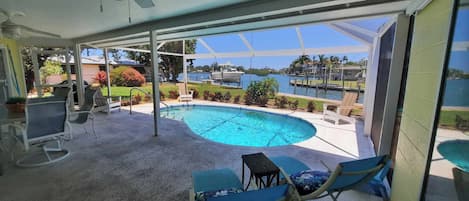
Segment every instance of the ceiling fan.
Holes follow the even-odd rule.
[[[153,0],[134,0],[136,4],[137,4],[142,8],[150,8],[155,6]],[[127,1],[128,9],[128,18],[130,24],[132,22],[131,17],[131,6],[130,1],[132,0],[115,0],[118,1]],[[99,0],[100,2],[100,12],[102,13],[104,11],[103,4],[103,0]]]
[[[29,37],[34,36],[42,36],[49,37],[58,38],[62,37],[60,35],[47,32],[31,28],[24,25],[17,24],[12,21],[12,18],[18,17],[22,17],[26,16],[23,12],[17,11],[13,11],[9,12],[0,8],[0,13],[8,18],[4,21],[0,23],[0,36],[3,36],[2,35],[7,37],[16,39]]]

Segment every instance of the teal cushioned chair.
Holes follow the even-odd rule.
[[[334,171],[330,171],[331,173],[329,178],[320,188],[309,194],[302,196],[302,200],[305,200],[321,198],[329,195],[335,201],[343,191],[357,188],[361,185],[367,183],[375,178],[376,175],[385,168],[389,166],[389,157],[385,155],[370,158],[346,162],[339,163]],[[278,157],[269,157],[276,165],[285,170],[286,174],[289,175],[305,170],[310,170],[310,168],[297,159],[286,156],[280,156]],[[379,174],[378,179],[384,178],[383,174]]]

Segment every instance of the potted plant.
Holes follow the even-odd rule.
[[[25,106],[26,98],[22,97],[11,97],[6,101],[5,105],[7,108],[9,112],[14,113],[20,113],[24,112]]]

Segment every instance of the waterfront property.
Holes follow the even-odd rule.
[[[132,107],[135,113],[131,115],[125,110],[108,114],[96,114],[95,127],[98,139],[74,128],[73,137],[60,135],[72,153],[67,159],[53,165],[26,169],[16,167],[7,153],[1,167],[6,167],[0,180],[0,200],[183,200],[188,198],[192,171],[229,168],[241,179],[241,155],[258,152],[271,156],[287,155],[302,161],[314,169],[325,170],[320,161],[332,166],[345,161],[361,159],[376,155],[390,155],[393,162],[390,173],[384,181],[386,189],[382,194],[389,194],[391,200],[465,200],[457,189],[464,189],[452,173],[451,168],[462,171],[461,162],[452,160],[459,152],[435,154],[446,140],[465,139],[465,131],[437,129],[444,98],[445,76],[450,64],[459,66],[460,62],[450,62],[453,53],[467,54],[469,37],[464,31],[458,32],[458,26],[467,26],[466,15],[469,1],[452,0],[312,1],[308,0],[290,1],[188,1],[181,3],[171,1],[128,1],[127,6],[120,2],[91,3],[67,0],[59,1],[45,0],[37,3],[9,0],[3,0],[1,6],[8,20],[1,23],[0,52],[0,98],[2,105],[9,97],[9,111],[22,105],[15,96],[26,97],[26,81],[33,83],[38,97],[48,95],[50,89],[61,85],[50,86],[41,82],[44,71],[41,62],[44,54],[57,54],[65,57],[66,86],[73,90],[70,60],[74,56],[78,105],[84,104],[83,66],[80,62],[82,48],[91,47],[101,49],[105,60],[107,94],[111,96],[109,52],[112,48],[150,54],[146,58],[151,60],[152,80],[158,81],[160,70],[168,70],[159,61],[171,56],[181,65],[184,79],[187,83],[187,62],[191,59],[234,57],[250,58],[260,56],[335,54],[350,52],[364,52],[368,54],[363,111],[354,123],[332,124],[317,114],[252,106],[269,99],[246,100],[251,106],[238,106],[244,110],[256,110],[251,114],[261,116],[257,110],[300,118],[314,126],[316,133],[288,145],[269,147],[256,147],[221,144],[198,136],[187,122],[162,118],[163,107],[171,107],[171,103],[160,101],[158,82],[150,86],[154,103]],[[287,27],[298,41],[298,48],[269,50],[258,49],[246,38],[245,33],[278,28]],[[321,24],[358,41],[356,46],[331,47],[321,43],[319,47],[304,47],[306,35],[301,28],[310,24]],[[203,37],[233,33],[244,49],[239,52],[217,52]],[[20,126],[24,118],[15,118],[1,106],[2,149],[17,151],[15,143],[2,143],[15,138],[10,122]],[[348,200],[380,200],[376,196],[355,190],[345,193],[341,198]],[[33,47],[26,67],[30,67],[36,79],[25,78],[21,52],[26,47]],[[184,51],[193,41],[199,41],[207,49],[207,53]],[[376,16],[385,16],[386,20],[375,29],[367,29],[363,24],[371,23]],[[196,104],[227,106],[220,102],[201,102]],[[63,102],[62,111],[76,108]],[[14,159],[33,150],[26,152],[14,152]],[[273,45],[283,38],[267,40]],[[172,45],[179,47],[180,51],[169,51]],[[457,122],[465,122],[466,117],[460,116]],[[228,129],[244,129],[244,126],[234,126]],[[50,11],[50,7],[57,8],[54,13]],[[26,132],[22,139],[29,138]]]

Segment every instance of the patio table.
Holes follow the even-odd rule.
[[[242,185],[244,185],[244,163],[250,170],[250,178],[248,183],[246,187],[246,191],[249,186],[250,182],[254,179],[258,188],[267,187],[271,186],[276,177],[277,185],[279,182],[279,177],[280,169],[263,153],[255,153],[253,154],[242,155]],[[264,178],[266,179],[264,182]]]
[[[466,172],[469,172],[469,140],[449,140],[451,141],[446,141],[439,144],[437,148],[438,152],[447,160],[449,161],[462,170]]]

